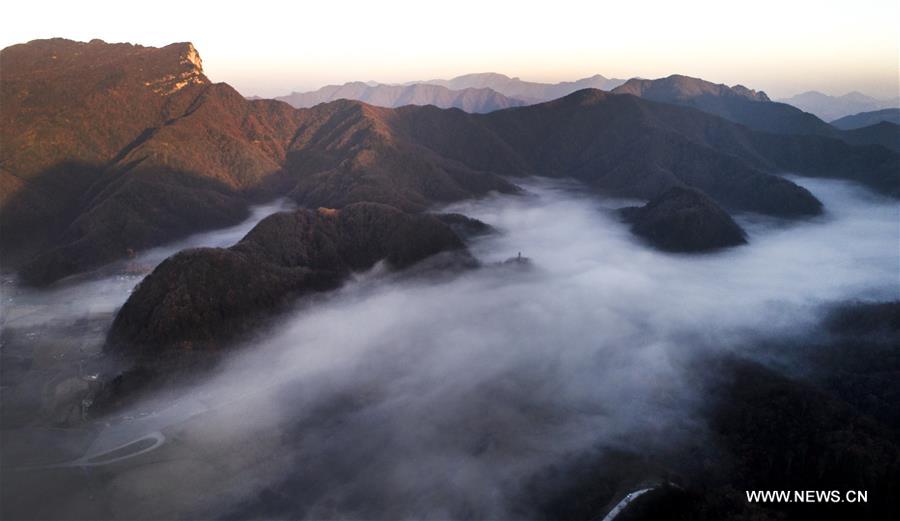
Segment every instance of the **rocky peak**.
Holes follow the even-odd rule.
[[[168,64],[161,67],[166,73],[143,83],[152,90],[156,93],[165,96],[172,94],[192,84],[205,84],[209,83],[203,72],[202,61],[198,52],[191,42],[183,42],[169,45],[162,49],[165,56],[175,55],[173,62],[174,67],[170,70]]]
[[[191,42],[186,42],[184,45],[185,49],[182,55],[181,65],[192,65],[199,73],[203,74],[202,61],[198,52]]]
[[[764,91],[757,91],[746,87],[742,85],[738,84],[731,88],[733,92],[743,97],[756,101],[771,101],[771,100]]]

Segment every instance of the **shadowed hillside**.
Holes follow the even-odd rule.
[[[137,286],[117,314],[108,333],[106,351],[128,362],[130,369],[109,382],[98,400],[103,408],[130,399],[152,380],[175,382],[191,376],[195,370],[212,365],[235,340],[268,323],[305,294],[335,289],[354,272],[369,270],[380,261],[388,268],[399,270],[432,258],[428,268],[468,268],[477,264],[447,220],[482,231],[484,223],[456,215],[407,214],[384,204],[358,203],[339,209],[298,210],[273,214],[259,222],[243,239],[229,248],[200,248],[181,251],[165,260]]]
[[[203,74],[200,59],[191,43],[175,44],[159,49],[96,41],[86,44],[57,39],[15,46],[2,50],[3,156],[2,242],[9,259],[36,246],[41,253],[27,266],[26,279],[39,284],[124,256],[128,250],[152,246],[198,230],[236,223],[246,215],[247,192],[278,169],[297,123],[295,111],[283,104],[267,101],[249,103],[226,84],[211,84]],[[60,174],[76,182],[59,182]]]
[[[888,122],[896,125],[900,125],[900,108],[891,108],[874,111],[863,112],[843,117],[830,122],[831,125],[842,130],[852,130],[867,127],[878,124],[882,122]]]
[[[745,233],[731,217],[700,191],[683,188],[673,188],[642,207],[623,208],[619,212],[625,220],[631,224],[632,232],[663,250],[688,252],[707,251],[746,243]]]

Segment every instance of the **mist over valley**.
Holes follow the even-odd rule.
[[[809,93],[781,102],[751,85],[718,83],[684,74],[618,80],[598,74],[573,81],[535,82],[491,72],[396,84],[352,82],[271,99],[244,96],[228,83],[211,80],[197,46],[187,41],[155,46],[50,38],[8,45],[0,58],[0,519],[313,519],[784,520],[895,519],[900,483],[900,129],[891,100]],[[302,49],[323,63],[356,37],[359,57],[405,33],[392,32],[405,10],[383,28],[359,30],[349,8],[328,45]],[[560,70],[584,70],[587,53],[529,53],[536,65],[552,54]],[[304,18],[299,38],[320,30],[320,20]],[[483,70],[480,52],[465,56],[474,70]],[[213,22],[193,28],[204,43]],[[441,28],[415,45],[427,49]]]
[[[104,419],[62,431],[50,427],[64,418],[47,416],[78,396],[60,396],[64,375],[94,363],[105,339],[80,329],[85,321],[106,325],[140,278],[122,272],[37,291],[5,283],[4,382],[40,379],[57,392],[38,417],[9,415],[23,395],[4,391],[5,461],[16,447],[16,467],[3,467],[17,483],[3,504],[26,504],[30,494],[52,493],[61,499],[43,515],[59,515],[58,507],[85,517],[428,517],[537,517],[567,481],[545,476],[550,469],[582,459],[636,458],[634,468],[610,481],[611,492],[648,483],[659,484],[690,466],[679,454],[688,448],[714,453],[704,380],[715,381],[715,365],[732,356],[771,365],[760,344],[820,337],[820,323],[836,302],[896,300],[898,252],[883,248],[899,233],[894,203],[846,182],[799,180],[829,208],[823,216],[799,223],[738,214],[750,243],[707,255],[659,253],[631,234],[614,211],[630,202],[596,197],[576,183],[537,179],[523,184],[524,195],[497,195],[440,209],[477,218],[497,230],[469,243],[481,267],[451,274],[386,272],[379,268],[358,275],[335,293],[306,299],[173,396],[164,390]],[[166,442],[154,450],[93,468],[86,476],[66,467],[41,469],[39,465],[79,459],[90,443],[123,426],[127,433],[103,449],[115,449],[159,432]],[[41,345],[57,343],[55,334],[81,346],[80,354],[10,370],[10,356],[35,357]],[[196,236],[179,246],[227,246],[273,207],[265,207],[235,229]],[[56,451],[24,449],[26,439],[45,439]],[[165,252],[153,251],[134,260],[151,268]],[[68,304],[65,295],[79,295],[78,305]],[[31,314],[9,316],[27,308]]]

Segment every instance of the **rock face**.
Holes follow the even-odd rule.
[[[381,260],[398,270],[443,252],[452,252],[455,261],[473,262],[459,237],[437,217],[425,214],[411,215],[385,205],[359,202],[340,209],[300,210],[275,214],[264,219],[239,242],[230,248],[203,248],[182,251],[161,263],[134,291],[116,317],[108,337],[108,347],[111,351],[154,358],[165,352],[200,351],[219,348],[229,340],[253,328],[268,315],[306,293],[334,288],[353,271],[367,270]]]
[[[662,250],[676,252],[700,252],[714,250],[746,243],[745,233],[724,210],[719,207],[707,196],[695,189],[675,187],[642,207],[625,208],[620,211],[625,220],[631,224],[631,231]]]

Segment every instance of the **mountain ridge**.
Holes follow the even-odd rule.
[[[675,104],[692,107],[746,125],[755,130],[785,134],[811,134],[829,137],[838,137],[838,133],[826,123],[789,105],[772,102],[764,92],[758,92],[739,85],[732,87],[722,84],[716,84],[697,78],[679,75],[672,75],[667,77],[653,80],[643,79],[632,79],[612,91],[616,94],[630,94],[655,101]]]
[[[1,207],[4,266],[19,268],[27,283],[45,284],[199,230],[224,226],[242,220],[250,203],[287,195],[305,206],[339,208],[358,202],[381,202],[411,213],[496,191],[516,193],[515,178],[534,174],[575,178],[601,193],[651,199],[676,186],[697,187],[727,209],[793,217],[818,214],[822,204],[806,190],[773,173],[788,171],[801,174],[851,178],[895,196],[898,155],[880,147],[854,147],[830,138],[760,133],[699,110],[586,88],[554,101],[479,114],[430,106],[405,106],[393,110],[346,99],[299,110],[275,100],[247,100],[225,83],[212,84],[202,76],[176,90],[154,88],[140,64],[162,62],[166,77],[196,70],[182,59],[193,46],[142,48],[140,60],[129,60],[134,47],[45,41],[0,51],[4,67],[10,57],[45,53],[47,45],[113,56],[109,66],[55,72],[61,85],[69,75],[77,89],[29,100],[27,92],[42,91],[42,68],[30,76],[26,67],[15,79],[0,78],[5,108],[2,129],[5,145],[0,154],[4,194]],[[29,161],[47,140],[66,150],[80,150],[82,141],[69,137],[71,131],[101,142],[85,161],[69,161],[63,154],[45,168],[29,170]],[[40,114],[60,112],[74,98],[77,102],[79,120],[47,122]]]
[[[624,80],[607,78],[599,74],[573,81],[566,81],[553,84],[547,83],[524,81],[517,77],[510,77],[503,74],[492,72],[485,73],[471,73],[455,77],[448,80],[440,79],[434,79],[416,83],[424,83],[444,86],[451,89],[474,88],[490,88],[506,96],[521,100],[527,104],[539,103],[562,97],[585,88],[594,88],[602,90],[610,90],[624,82]]]
[[[585,88],[595,88],[609,90],[621,84],[625,80],[609,79],[599,74],[578,80],[560,82],[556,84],[524,81],[519,78],[491,72],[466,74],[449,79],[437,79],[407,82],[402,84],[386,84],[375,82],[354,81],[338,85],[328,85],[313,91],[297,92],[273,98],[288,103],[297,108],[305,108],[340,99],[356,100],[383,107],[394,108],[406,105],[434,105],[441,108],[458,108],[467,112],[485,113],[506,108],[544,102],[564,96]]]
[[[765,93],[752,90],[740,85],[729,87],[723,84],[714,84],[701,79],[678,75],[672,75],[667,77],[653,80],[633,79],[611,91],[618,94],[630,94],[655,101],[695,108],[747,126],[758,131],[789,135],[814,135],[841,140],[854,145],[879,145],[900,153],[900,141],[892,128],[881,126],[858,132],[848,132],[833,126],[815,116],[789,104],[771,101]]]
[[[433,105],[443,108],[458,108],[467,112],[489,112],[500,109],[523,105],[523,101],[507,97],[489,88],[469,88],[454,90],[438,85],[423,83],[404,85],[373,84],[366,82],[349,82],[341,85],[329,85],[310,92],[294,92],[288,95],[273,98],[287,103],[296,108],[306,108],[340,99],[358,100],[377,106],[392,108],[407,105]]]
[[[742,85],[737,85],[730,87],[724,84],[716,84],[697,78],[675,74],[656,80],[634,78],[627,81],[613,90],[617,93],[625,93],[652,99],[673,97],[685,99],[707,94],[715,96],[731,96],[743,98],[752,101],[771,101],[765,92],[752,90]]]

